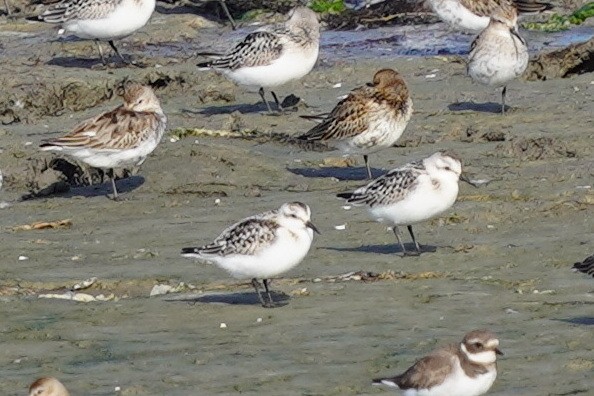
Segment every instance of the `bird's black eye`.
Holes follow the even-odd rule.
[[[445,169],[447,171],[451,171],[452,169],[448,166],[446,166]]]
[[[477,342],[472,345],[478,349],[480,349],[484,346],[479,342]]]

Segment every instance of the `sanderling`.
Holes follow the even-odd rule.
[[[40,146],[40,150],[61,152],[93,167],[107,170],[111,180],[115,200],[118,197],[113,168],[132,166],[140,166],[151,152],[156,148],[162,137],[166,127],[167,119],[156,96],[150,87],[137,84],[131,84],[125,88],[123,97],[124,105],[78,124],[71,133],[64,136],[44,141]]]
[[[243,279],[251,279],[253,285],[263,306],[270,307],[275,306],[269,290],[269,279],[291,269],[302,261],[310,249],[313,239],[313,231],[319,232],[310,219],[311,212],[308,206],[300,202],[284,203],[280,208],[249,217],[225,229],[212,243],[201,247],[190,247],[182,249],[182,256],[210,261],[229,272],[232,277]],[[262,278],[268,300],[267,303],[261,295],[257,278]]]
[[[408,254],[402,242],[398,226],[406,224],[417,253],[422,252],[413,234],[412,225],[428,220],[441,214],[451,207],[456,200],[458,193],[458,183],[459,179],[473,184],[462,172],[461,161],[451,154],[443,152],[438,152],[422,160],[409,163],[401,167],[392,170],[351,193],[343,193],[336,195],[357,206],[362,205],[367,206],[370,214],[374,220],[391,225],[404,255]]]
[[[247,35],[245,39],[224,55],[205,53],[197,54],[215,58],[210,61],[198,64],[199,67],[211,68],[222,73],[237,84],[246,86],[259,87],[259,94],[271,113],[270,104],[265,100],[264,88],[279,86],[293,80],[301,78],[311,71],[318,57],[319,47],[320,28],[317,14],[308,8],[304,7],[298,7],[289,12],[289,18],[284,24],[262,29]],[[271,91],[273,97],[279,109],[282,110],[280,102],[275,93]]]
[[[460,345],[452,344],[438,349],[420,359],[404,373],[391,378],[381,378],[373,380],[374,385],[384,385],[402,390],[404,396],[478,396],[487,392],[493,384],[497,375],[496,359],[498,355],[504,355],[499,349],[499,341],[495,335],[487,330],[475,330],[466,334]]]
[[[489,86],[502,87],[502,113],[505,113],[506,84],[520,75],[526,70],[529,58],[528,49],[525,41],[519,34],[517,28],[517,14],[514,8],[499,8],[493,13],[489,25],[477,37],[472,43],[467,66],[467,74],[475,81]]]
[[[317,125],[303,135],[298,139],[324,141],[338,148],[346,154],[362,154],[367,168],[368,177],[372,179],[372,175],[368,160],[368,155],[383,148],[390,147],[399,139],[405,129],[413,111],[413,106],[406,83],[399,73],[391,69],[383,69],[375,73],[373,82],[354,90],[344,99]]]
[[[64,0],[59,3],[50,6],[39,18],[48,23],[62,23],[59,34],[66,32],[81,38],[95,40],[103,63],[107,63],[99,41],[107,41],[116,54],[123,62],[127,63],[117,49],[113,40],[124,38],[142,27],[147,23],[155,8],[156,0]]]
[[[463,30],[476,31],[480,31],[486,28],[489,23],[490,17],[495,10],[499,7],[512,8],[522,13],[536,13],[552,9],[550,4],[533,0],[428,0],[430,6],[439,18],[454,28]]]
[[[70,396],[69,392],[61,382],[55,378],[51,377],[43,377],[38,379],[31,384],[29,388],[29,396]]]
[[[590,275],[594,277],[594,255],[588,257],[582,262],[578,262],[573,265],[572,269],[577,272],[581,272]]]

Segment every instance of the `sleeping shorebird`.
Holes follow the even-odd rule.
[[[366,206],[373,220],[391,225],[404,255],[408,253],[402,241],[398,226],[406,225],[416,249],[417,254],[421,254],[421,249],[414,236],[412,225],[429,220],[445,212],[455,203],[459,192],[458,181],[462,180],[474,185],[462,172],[461,161],[451,154],[443,152],[438,152],[422,160],[409,163],[401,167],[392,170],[351,193],[341,193],[337,196],[356,206]]]
[[[125,103],[115,109],[85,121],[77,125],[72,132],[64,136],[44,141],[40,146],[41,151],[51,151],[60,152],[83,162],[93,167],[108,170],[108,175],[111,179],[114,199],[118,199],[113,168],[132,166],[140,166],[159,143],[165,130],[167,119],[156,96],[150,87],[137,84],[132,84],[125,89],[123,97]]]
[[[51,377],[44,377],[38,379],[31,384],[29,388],[29,396],[70,396],[69,392],[61,382],[55,378]]]
[[[521,13],[537,13],[552,9],[551,4],[534,0],[427,0],[430,6],[440,19],[456,29],[471,31],[481,31],[486,28],[490,21],[490,17],[496,9],[500,7],[514,9]]]
[[[311,212],[308,206],[298,201],[284,204],[278,209],[251,216],[227,228],[210,244],[200,247],[190,247],[182,249],[182,257],[196,258],[212,262],[229,272],[231,276],[241,279],[250,279],[263,306],[273,308],[274,304],[269,289],[269,279],[287,271],[299,264],[305,257],[310,249],[313,239],[313,231],[319,232],[310,220]],[[262,278],[268,301],[265,301],[260,292],[258,278]]]
[[[368,176],[371,180],[372,174],[368,159],[369,154],[394,145],[404,131],[413,111],[413,105],[405,81],[397,71],[390,69],[382,69],[375,73],[373,82],[354,90],[344,99],[338,103],[332,111],[321,119],[322,122],[298,138],[302,140],[327,142],[331,145],[336,147],[346,154],[363,154]]]
[[[452,344],[438,349],[420,359],[404,373],[390,378],[381,378],[373,380],[374,385],[383,385],[401,390],[404,396],[478,396],[484,394],[492,387],[497,375],[497,367],[496,363],[497,355],[504,355],[499,349],[499,341],[495,335],[487,330],[474,330],[466,335],[460,344]]]
[[[517,14],[514,8],[498,8],[491,17],[489,25],[482,31],[472,43],[467,65],[467,73],[474,81],[489,86],[502,87],[502,113],[505,114],[505,107],[506,87],[508,82],[518,77],[526,70],[529,59],[528,49],[525,41],[519,34],[517,28]]]
[[[63,25],[58,34],[70,33],[80,38],[95,40],[103,63],[107,64],[99,41],[107,41],[116,54],[124,63],[128,63],[119,52],[114,44],[114,40],[124,38],[142,27],[147,23],[155,8],[156,0],[64,0],[59,3],[50,6],[39,18],[48,23],[59,23]]]
[[[214,58],[210,61],[198,64],[198,67],[214,69],[239,85],[254,87],[259,87],[259,93],[269,112],[273,112],[265,97],[264,88],[279,86],[296,79],[300,79],[311,71],[318,57],[319,47],[319,22],[316,13],[305,7],[298,7],[289,12],[289,18],[284,24],[262,29],[249,34],[239,43],[225,54],[202,53],[197,54]],[[275,93],[271,91],[273,97],[279,109],[282,110],[280,102]]]

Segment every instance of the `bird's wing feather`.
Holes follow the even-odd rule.
[[[235,46],[235,48],[225,55],[217,59],[207,63],[208,66],[216,68],[235,70],[241,67],[265,66],[270,64],[281,56],[284,46],[280,37],[273,33],[265,31],[258,31],[247,35],[244,40]]]

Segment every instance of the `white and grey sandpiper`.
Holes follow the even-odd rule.
[[[51,5],[39,18],[48,23],[59,23],[63,25],[58,34],[69,33],[81,38],[95,40],[103,63],[107,62],[99,41],[107,41],[116,54],[123,62],[127,63],[115,46],[114,41],[125,37],[140,29],[147,23],[155,8],[156,0],[64,0],[56,4]]]
[[[521,75],[527,68],[529,57],[527,45],[523,38],[519,35],[517,27],[517,14],[514,8],[498,8],[491,17],[489,25],[482,31],[472,43],[467,66],[467,73],[474,81],[489,86],[502,87],[502,113],[505,113],[505,103],[507,83]]]
[[[268,102],[265,97],[264,89],[282,85],[292,80],[300,79],[311,71],[317,60],[319,51],[320,28],[317,14],[308,8],[304,7],[298,7],[289,12],[289,19],[283,24],[270,27],[248,34],[241,42],[224,54],[203,53],[197,54],[214,58],[210,61],[198,64],[199,67],[210,68],[222,73],[231,80],[240,85],[259,88],[259,94],[270,112],[272,111]],[[276,94],[272,92],[273,97],[279,109],[283,110]]]
[[[492,387],[497,375],[497,367],[496,363],[497,355],[504,355],[499,349],[499,341],[493,333],[487,330],[474,330],[465,335],[461,343],[448,345],[440,348],[420,359],[404,373],[390,378],[379,378],[372,381],[376,385],[385,385],[389,387],[399,389],[404,396],[478,396],[484,394]]]
[[[252,283],[261,302],[264,307],[274,307],[275,305],[269,290],[269,282],[270,278],[286,272],[300,263],[305,257],[309,251],[313,240],[313,231],[320,233],[311,221],[311,212],[308,206],[300,202],[284,203],[280,208],[245,218],[227,228],[210,244],[200,247],[190,247],[182,249],[182,257],[197,258],[212,262],[227,271],[231,276],[241,279],[251,279]],[[268,300],[266,302],[260,292],[258,278],[262,278]]]
[[[462,172],[461,160],[452,154],[444,152],[438,152],[422,160],[409,163],[401,167],[392,170],[351,193],[343,193],[336,195],[344,199],[356,206],[366,206],[372,218],[377,221],[387,224],[392,227],[403,253],[408,254],[402,241],[398,226],[406,225],[413,241],[417,254],[421,253],[421,249],[414,236],[412,225],[426,221],[443,213],[455,203],[459,190],[458,183],[459,179],[473,184]]]
[[[58,379],[51,377],[43,377],[36,380],[30,385],[29,390],[29,396],[71,396],[66,388]]]
[[[368,159],[369,154],[394,145],[404,131],[413,112],[413,104],[406,83],[400,74],[392,69],[383,69],[376,72],[373,78],[373,82],[355,89],[344,99],[339,102],[329,114],[322,115],[321,122],[303,135],[298,138],[302,140],[327,142],[331,145],[336,147],[346,154],[363,154],[368,176],[371,180],[372,174]]]
[[[125,88],[123,97],[124,104],[111,111],[107,112],[78,124],[71,133],[64,136],[44,141],[40,146],[40,150],[59,152],[83,162],[92,167],[107,170],[111,179],[114,199],[118,198],[113,168],[140,166],[159,143],[165,130],[167,119],[155,94],[150,87],[137,84],[131,84]]]
[[[535,0],[427,0],[430,6],[440,19],[456,29],[478,32],[486,28],[489,23],[490,17],[495,10],[500,7],[508,9],[513,8],[519,12],[528,14],[542,12],[553,8],[549,3],[542,2]]]

